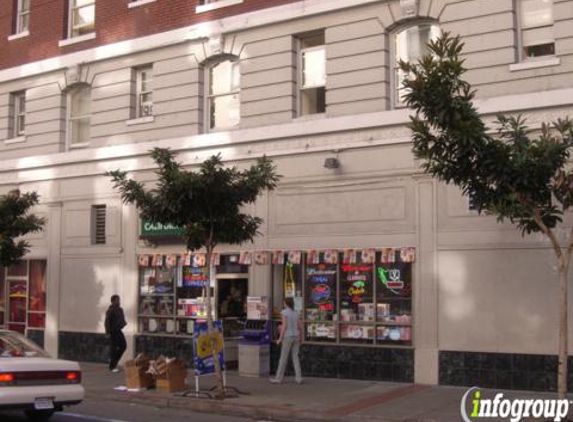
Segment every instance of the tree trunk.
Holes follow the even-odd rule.
[[[211,340],[212,357],[214,364],[217,383],[216,398],[223,399],[225,394],[224,389],[222,371],[216,348],[215,330],[213,324],[211,300],[211,266],[212,246],[208,245],[206,248],[206,265],[209,284],[206,289],[208,334]]]
[[[558,397],[563,400],[567,394],[568,362],[568,312],[567,308],[568,300],[568,279],[569,257],[562,257],[559,267],[559,338],[558,361]]]

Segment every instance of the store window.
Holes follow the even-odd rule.
[[[95,29],[95,0],[69,0],[69,38],[77,37],[93,33]]]
[[[77,85],[68,92],[67,104],[68,110],[68,138],[70,147],[86,145],[90,141],[91,101],[91,91],[89,85]]]
[[[248,292],[248,267],[238,263],[238,255],[225,255],[217,258],[214,263],[216,270],[213,284],[209,280],[203,254],[196,254],[191,258],[187,255],[166,255],[140,256],[139,300],[139,333],[148,335],[179,336],[193,336],[195,321],[207,319],[206,289],[210,288],[212,317],[222,321],[224,334],[227,339],[240,338],[246,316],[246,303]]]
[[[299,38],[299,91],[300,95],[299,102],[299,115],[307,115],[311,114],[324,113],[326,109],[326,66],[325,43],[324,32]]]
[[[207,75],[208,81],[207,105],[208,111],[208,127],[212,130],[218,130],[231,129],[237,127],[240,121],[240,102],[239,98],[240,86],[240,66],[238,61],[226,60],[214,64],[208,67]]]
[[[399,107],[404,106],[404,96],[407,92],[403,85],[406,75],[399,67],[400,61],[411,62],[415,62],[429,53],[428,44],[429,42],[437,39],[441,34],[439,26],[428,24],[424,24],[406,28],[395,34],[395,41],[394,48],[395,52],[394,69],[394,106]]]
[[[47,266],[45,260],[25,260],[6,268],[0,268],[0,325],[7,328],[24,334],[27,328],[44,329],[46,314],[46,270]]]
[[[273,273],[275,292],[273,296],[273,318],[278,321],[284,297],[293,297],[295,302],[295,310],[299,311],[304,322],[305,332],[305,341],[348,344],[387,345],[412,345],[412,263],[414,259],[414,248],[387,248],[379,251],[372,250],[312,251],[302,254],[301,260],[289,258],[293,253],[273,259],[274,266]],[[275,322],[275,336],[278,331],[277,322]]]
[[[521,55],[522,59],[531,59],[539,57],[554,55],[555,51],[553,7],[553,0],[520,0],[518,5],[519,9],[521,36]]]

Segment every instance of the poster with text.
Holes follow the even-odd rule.
[[[193,342],[194,343],[193,352],[195,375],[197,376],[215,373],[215,366],[213,358],[214,351],[218,357],[222,371],[225,371],[224,346],[224,341],[221,321],[213,321],[214,335],[213,340],[209,333],[207,321],[196,321],[194,325]],[[213,352],[213,344],[215,348]]]

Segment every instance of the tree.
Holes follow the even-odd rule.
[[[473,103],[475,92],[462,76],[466,70],[460,55],[463,45],[459,38],[446,33],[428,45],[431,53],[416,63],[400,63],[400,67],[408,75],[403,85],[407,90],[404,102],[417,113],[411,119],[410,127],[413,134],[413,152],[425,172],[446,183],[452,183],[460,187],[464,194],[472,198],[479,212],[495,215],[500,222],[508,220],[524,234],[541,233],[549,240],[556,257],[559,277],[559,301],[558,396],[563,399],[567,392],[567,277],[573,249],[573,230],[569,231],[566,245],[561,243],[556,232],[562,225],[563,217],[573,203],[573,173],[568,166],[573,140],[573,123],[569,118],[559,119],[551,124],[543,124],[540,131],[529,130],[524,119],[519,116],[497,115],[498,136],[491,136]]]
[[[213,156],[201,164],[200,169],[196,172],[184,170],[179,162],[174,161],[176,154],[168,149],[155,148],[151,152],[151,156],[158,166],[156,172],[158,179],[155,189],[146,190],[142,183],[127,178],[126,172],[117,170],[109,173],[124,203],[135,204],[140,211],[141,217],[154,223],[171,224],[184,228],[187,249],[191,252],[205,247],[208,273],[211,279],[209,268],[213,251],[217,245],[222,243],[241,244],[254,239],[263,221],[260,217],[252,216],[243,212],[242,208],[246,205],[254,203],[260,194],[274,189],[280,178],[272,161],[264,156],[248,169],[241,171],[234,167],[224,167],[220,155]],[[224,392],[222,374],[216,350],[211,305],[211,292],[208,286],[206,292],[208,328],[212,343],[213,359],[218,380],[218,397],[223,398]]]
[[[21,260],[24,255],[28,252],[29,243],[23,239],[17,240],[19,237],[42,230],[45,220],[33,214],[28,214],[29,210],[38,203],[39,198],[36,192],[27,193],[21,194],[19,190],[12,190],[8,194],[0,196],[0,266],[7,267]]]

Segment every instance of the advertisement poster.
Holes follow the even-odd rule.
[[[215,343],[215,350],[218,356],[222,371],[225,371],[224,346],[224,341],[221,321],[213,321],[214,330],[215,330],[214,336],[215,338],[213,342],[208,332],[208,326],[207,321],[196,321],[194,325],[193,342],[195,375],[197,376],[215,373],[215,367],[213,359],[213,355],[212,344]]]
[[[259,296],[255,297],[250,295],[247,299],[247,319],[252,320],[267,320],[269,311],[268,300],[266,296]]]

